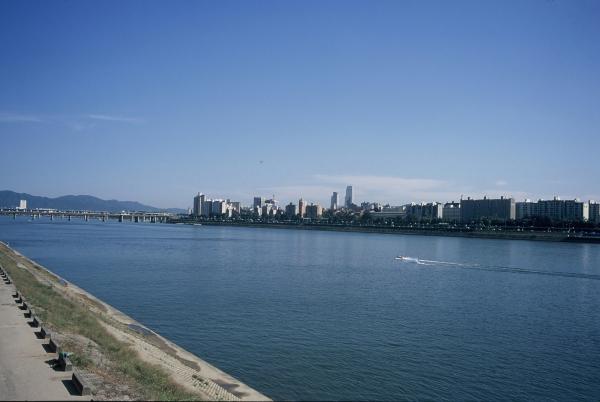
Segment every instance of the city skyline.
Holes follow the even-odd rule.
[[[376,6],[358,1],[298,4],[270,2],[256,3],[144,2],[144,14],[139,14],[136,2],[121,4],[3,2],[0,6],[0,35],[15,39],[3,41],[3,73],[0,77],[0,121],[2,188],[45,195],[90,194],[109,199],[131,199],[160,207],[189,208],[189,195],[199,188],[218,197],[240,199],[251,194],[275,195],[284,203],[301,196],[327,206],[333,190],[343,195],[348,182],[355,186],[354,197],[392,203],[458,199],[461,194],[551,199],[555,194],[565,198],[600,199],[594,173],[599,171],[600,85],[599,6],[598,2],[539,1],[519,2],[378,2]]]

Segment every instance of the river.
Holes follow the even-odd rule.
[[[526,399],[594,400],[600,398],[600,245],[443,237],[204,226],[92,222],[0,217],[0,240],[129,315],[188,350],[272,398],[313,400]],[[402,261],[394,258],[399,255],[410,257]]]

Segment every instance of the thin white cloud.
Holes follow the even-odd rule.
[[[502,179],[500,179],[495,182],[496,187],[497,186],[502,187],[508,185],[508,182]]]
[[[33,115],[20,114],[7,112],[2,112],[0,115],[0,122],[11,123],[17,123],[21,122],[26,123],[31,122],[38,123],[44,121],[41,117]]]
[[[65,125],[75,131],[80,131],[93,128],[95,122],[99,121],[121,123],[129,123],[133,124],[142,123],[144,119],[129,117],[100,114],[74,115],[41,115],[20,113],[8,112],[0,112],[0,123],[39,123],[60,124]]]
[[[143,120],[138,118],[127,117],[110,115],[98,114],[90,114],[86,116],[91,119],[98,120],[115,122],[138,123],[143,122]]]

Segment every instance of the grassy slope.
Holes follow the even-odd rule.
[[[18,267],[13,259],[0,250],[0,263],[12,278],[18,290],[36,310],[37,314],[44,322],[48,323],[60,333],[78,334],[97,343],[101,351],[112,363],[112,367],[125,382],[137,385],[141,391],[143,399],[156,400],[199,400],[198,396],[187,392],[169,379],[168,375],[157,366],[142,361],[130,347],[114,338],[100,323],[98,317],[83,306],[61,296],[52,286],[41,283],[28,271]],[[77,353],[72,357],[76,366],[83,367],[88,367],[94,363],[82,353]]]

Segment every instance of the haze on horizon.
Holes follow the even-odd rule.
[[[484,2],[476,1],[181,2],[132,1],[76,2],[0,2],[0,188],[52,197],[68,194],[89,194],[108,199],[133,200],[159,207],[189,207],[195,192],[250,203],[252,195],[274,196],[284,203],[301,198],[327,205],[332,191],[342,194],[346,185],[354,185],[355,199],[397,204],[413,201],[452,201],[464,196],[510,195],[518,199],[548,197],[600,199],[597,173],[600,169],[600,1],[532,0]]]

